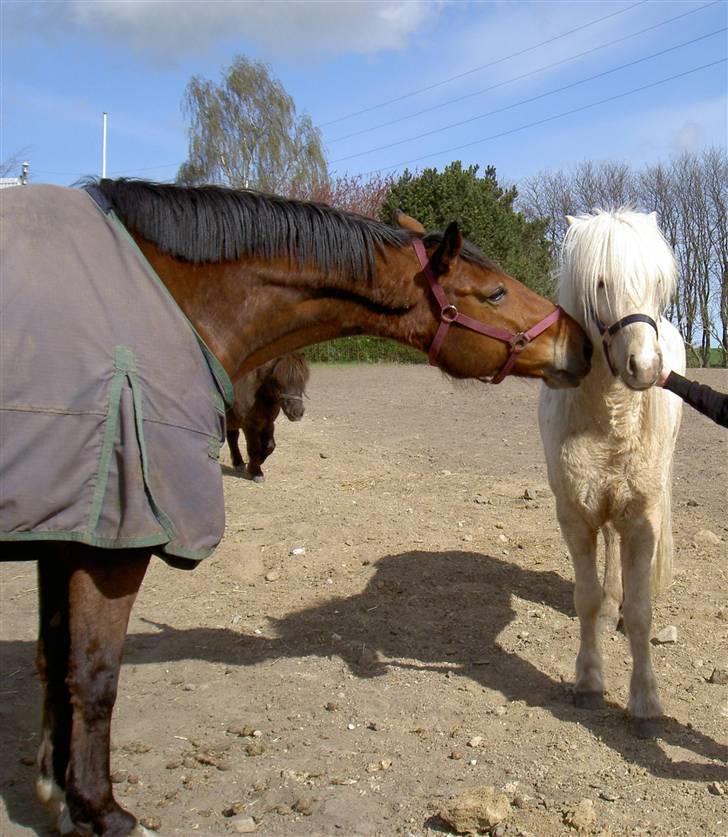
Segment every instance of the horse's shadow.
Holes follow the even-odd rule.
[[[728,747],[668,717],[660,739],[666,743],[690,751],[714,763],[673,761],[660,746],[660,740],[637,740],[631,732],[621,707],[607,701],[604,710],[593,712],[573,707],[566,687],[499,643],[499,635],[515,618],[512,595],[573,617],[572,584],[551,571],[536,571],[486,555],[461,552],[433,553],[413,551],[381,559],[369,584],[360,594],[346,598],[333,598],[324,604],[292,614],[274,622],[275,639],[252,636],[228,629],[195,628],[182,630],[145,620],[156,627],[153,632],[129,635],[124,663],[138,665],[194,659],[230,665],[248,666],[285,657],[340,655],[357,677],[385,676],[389,666],[413,665],[440,670],[446,663],[451,671],[501,693],[509,700],[546,709],[563,722],[582,725],[629,762],[640,766],[656,777],[704,782],[728,779],[728,756]],[[30,826],[28,810],[31,768],[22,771],[29,781],[4,781],[2,787],[9,813]],[[22,740],[28,742],[35,727],[37,711],[29,712],[27,696],[6,707]],[[28,642],[0,643],[2,669],[24,656],[26,666],[33,649]],[[547,621],[534,621],[528,628],[533,635],[535,624],[544,625],[540,638],[546,647],[549,641]],[[347,636],[332,649],[331,635],[343,630]],[[8,734],[6,724],[0,724],[2,738]],[[377,654],[361,654],[364,647]]]
[[[636,740],[621,706],[607,700],[604,710],[591,711],[574,707],[569,689],[517,654],[503,649],[498,638],[516,616],[512,595],[573,617],[573,584],[552,571],[537,571],[486,555],[462,552],[432,553],[414,551],[381,558],[368,585],[358,596],[332,598],[322,605],[294,613],[279,620],[268,620],[277,638],[260,638],[225,629],[194,629],[182,631],[152,622],[162,633],[131,635],[126,660],[133,664],[195,658],[227,664],[250,665],[287,657],[339,655],[357,677],[385,676],[389,666],[407,666],[442,671],[444,663],[453,673],[468,677],[485,687],[501,692],[508,700],[545,708],[562,721],[584,725],[627,761],[640,765],[654,775],[674,779],[705,781],[728,778],[728,767],[671,760],[656,740]],[[660,739],[709,759],[728,761],[728,748],[671,718],[666,718]],[[545,624],[539,639],[548,647],[548,623],[531,619],[528,629],[534,635],[536,625]],[[332,633],[345,633],[345,640],[332,646]]]

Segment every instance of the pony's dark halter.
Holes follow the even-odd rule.
[[[658,339],[659,335],[657,324],[652,318],[647,315],[638,313],[625,316],[610,326],[606,326],[593,309],[591,315],[594,322],[602,338],[602,345],[605,356],[613,376],[617,377],[618,373],[613,364],[609,349],[613,336],[626,326],[634,323],[641,322],[649,325],[653,328]]]
[[[442,344],[451,325],[456,324],[508,344],[510,348],[510,353],[504,365],[489,382],[497,385],[504,379],[514,366],[518,355],[529,343],[562,317],[564,312],[559,305],[551,313],[525,332],[512,333],[483,323],[459,312],[456,306],[449,302],[431,267],[423,242],[419,239],[412,239],[412,245],[435,298],[440,307],[440,323],[430,348],[428,356],[430,364],[435,365]]]

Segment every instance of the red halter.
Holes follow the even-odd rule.
[[[558,306],[547,316],[525,332],[512,333],[483,323],[459,312],[456,306],[449,302],[432,269],[422,240],[416,238],[411,241],[415,252],[435,298],[440,307],[440,323],[429,351],[429,362],[434,365],[443,342],[451,325],[456,324],[508,344],[511,351],[504,365],[490,382],[494,384],[500,383],[512,369],[520,352],[535,338],[563,316],[563,310]]]

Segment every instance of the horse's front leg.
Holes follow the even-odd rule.
[[[114,797],[110,777],[110,731],[112,714],[117,692],[119,672],[130,612],[149,562],[150,554],[147,550],[125,550],[114,552],[82,547],[70,563],[68,594],[69,649],[67,682],[72,708],[72,718],[68,764],[65,784],[69,833],[114,836],[146,833],[133,816],[119,806]]]
[[[56,549],[54,544],[43,545],[43,557],[38,558],[39,632],[36,662],[43,690],[43,704],[41,742],[38,753],[38,774],[36,789],[38,798],[51,812],[57,821],[65,809],[65,781],[69,755],[71,728],[71,702],[66,682],[69,650],[68,617],[68,591],[69,569],[64,557],[64,549]]]
[[[561,503],[558,512],[559,523],[571,555],[575,574],[574,600],[580,626],[580,647],[577,657],[574,702],[578,707],[591,708],[601,705],[604,690],[601,655],[599,645],[598,619],[602,602],[602,590],[597,573],[596,558],[596,531],[582,518],[577,509],[568,507]]]
[[[651,599],[651,569],[659,528],[659,521],[649,516],[631,519],[620,526],[622,563],[624,583],[624,596],[623,613],[625,629],[629,639],[633,661],[632,677],[630,682],[629,709],[638,722],[650,721],[654,723],[638,723],[638,734],[653,736],[657,731],[657,726],[653,721],[663,715],[651,659],[650,638],[652,616]]]

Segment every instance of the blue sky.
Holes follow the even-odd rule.
[[[237,2],[233,0],[54,0],[2,0],[0,7],[0,163],[18,154],[30,162],[31,181],[68,184],[85,175],[100,174],[102,111],[109,112],[107,174],[171,181],[187,154],[187,127],[180,105],[187,82],[195,74],[215,81],[237,53],[265,61],[298,105],[321,129],[331,169],[336,174],[366,174],[445,165],[452,160],[496,166],[500,180],[515,183],[544,169],[566,168],[582,160],[619,160],[637,166],[667,160],[678,152],[727,145],[727,50],[728,4],[723,0],[618,0],[474,2],[467,0],[379,0],[339,2]]]

